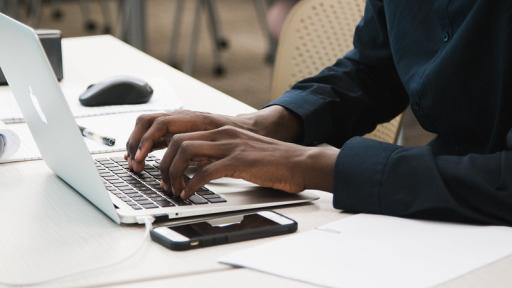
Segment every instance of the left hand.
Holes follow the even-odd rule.
[[[224,177],[243,179],[262,186],[281,190],[292,193],[300,192],[306,189],[315,189],[327,191],[332,191],[334,166],[339,150],[334,148],[307,147],[280,141],[262,136],[245,130],[228,126],[213,130],[194,132],[174,135],[160,164],[163,185],[165,190],[171,190],[175,195],[185,199],[189,197],[200,188],[212,180]],[[193,161],[205,164],[197,172],[186,184],[184,180],[185,171]]]

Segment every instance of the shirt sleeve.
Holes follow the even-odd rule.
[[[358,137],[354,137],[347,142],[339,154],[335,170],[336,178],[334,190],[334,207],[349,212],[362,212],[447,221],[470,222],[485,224],[512,225],[512,163],[512,150],[506,150],[491,154],[471,154],[460,156],[437,156],[429,146],[408,148]],[[512,138],[511,130],[508,138]]]
[[[315,145],[321,143],[327,143],[339,147],[350,138],[357,135],[363,135],[374,130],[377,125],[391,120],[405,109],[408,103],[408,98],[395,69],[389,46],[383,5],[381,1],[369,0],[366,5],[364,16],[356,28],[354,39],[354,49],[315,76],[301,81],[296,84],[281,97],[270,103],[270,105],[280,105],[297,115],[302,121],[302,136],[298,143],[306,145]]]

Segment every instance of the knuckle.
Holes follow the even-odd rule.
[[[229,136],[235,135],[238,134],[239,130],[239,129],[235,127],[230,125],[227,125],[217,129],[217,131],[224,135]]]
[[[183,136],[180,134],[176,134],[171,137],[169,144],[169,148],[173,149],[177,149],[181,144],[183,141]]]
[[[149,115],[145,114],[138,116],[136,120],[136,124],[139,125],[141,125],[147,123],[149,120]]]
[[[167,119],[164,117],[160,117],[156,119],[153,124],[157,129],[165,129],[167,126]]]

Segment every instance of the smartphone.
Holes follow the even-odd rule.
[[[291,233],[297,231],[297,222],[276,212],[270,211],[261,211],[261,212],[227,217],[223,217],[212,219],[205,221],[173,226],[163,226],[152,229],[150,233],[152,240],[172,250],[180,251],[195,248],[211,246],[248,240]]]

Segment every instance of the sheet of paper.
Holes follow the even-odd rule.
[[[172,86],[163,78],[144,79],[153,87],[154,93],[151,99],[148,103],[141,105],[117,105],[98,107],[85,107],[80,104],[78,100],[79,95],[84,92],[87,87],[82,83],[76,83],[64,80],[61,85],[66,100],[71,109],[73,115],[77,118],[124,113],[133,112],[146,112],[166,110],[173,110],[182,108],[182,105],[178,98]],[[23,116],[13,95],[8,87],[2,87],[3,92],[0,98],[0,121],[7,123],[16,123],[23,122]]]
[[[83,138],[92,154],[97,154],[101,153],[125,151],[126,143],[135,123],[137,117],[141,112],[128,113],[90,117],[77,119],[77,124],[85,127],[98,134],[115,138],[116,142],[115,146],[110,147],[85,138]],[[41,159],[40,152],[26,123],[9,124],[8,127],[20,137],[20,145],[19,150],[10,157],[0,159],[0,163],[14,162]]]
[[[221,259],[222,263],[244,267],[284,277],[327,287],[390,287],[399,288],[430,287],[450,280],[512,254],[512,228],[493,226],[477,226],[412,220],[383,216],[359,214],[321,227],[315,230],[294,235],[256,247],[236,252]]]
[[[16,153],[20,146],[20,140],[18,135],[9,127],[0,121],[0,159],[6,159],[12,157]]]

